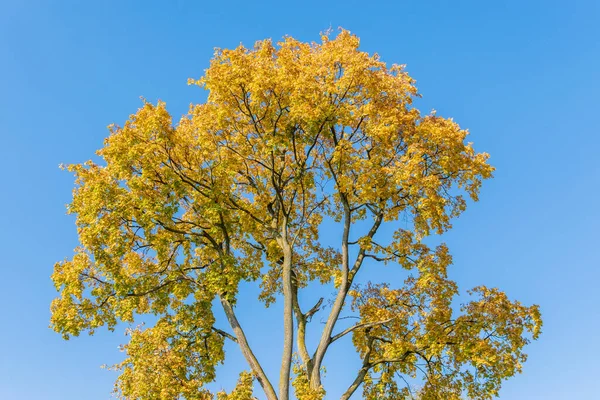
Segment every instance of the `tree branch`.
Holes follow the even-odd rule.
[[[308,352],[306,344],[306,336],[307,314],[302,313],[299,303],[298,298],[298,288],[297,284],[294,278],[292,287],[293,289],[293,304],[294,314],[296,315],[297,327],[297,341],[298,351],[302,361],[308,374],[310,374],[312,370],[312,360]]]
[[[227,332],[217,328],[213,326],[212,329],[214,331],[222,336],[231,340],[237,343],[238,341],[236,337],[232,335]]]
[[[327,321],[322,333],[321,338],[313,359],[314,361],[312,373],[310,379],[310,387],[315,390],[321,387],[320,369],[324,356],[331,341],[331,334],[341,311],[350,285],[349,272],[349,250],[348,245],[351,221],[351,212],[347,197],[344,193],[340,193],[340,197],[343,207],[343,221],[344,225],[342,237],[342,279],[338,293]]]
[[[309,319],[318,311],[322,304],[324,300],[324,299],[322,296],[318,301],[305,315],[307,319]]]
[[[235,334],[237,340],[236,340],[242,352],[253,372],[256,376],[259,383],[263,389],[266,395],[268,400],[278,400],[277,396],[261,365],[252,351],[247,341],[245,334],[238,321],[231,304],[228,300],[221,296],[219,296],[223,308],[227,318]]]
[[[360,323],[350,327],[332,337],[330,342],[332,343],[337,340],[349,333],[357,329],[362,328],[369,328],[375,326],[382,325],[390,322],[396,318],[397,317],[393,317],[383,321],[372,322],[368,323]]]
[[[280,371],[279,390],[280,400],[289,400],[289,394],[290,378],[293,348],[294,333],[293,312],[293,300],[292,275],[292,248],[289,241],[287,224],[288,220],[284,213],[281,229],[281,235],[280,242],[283,252],[282,279],[284,309],[283,324],[284,338],[281,367]],[[283,208],[283,201],[280,203]]]
[[[358,271],[362,265],[365,257],[365,249],[360,249],[356,259],[351,269],[349,267],[349,241],[351,210],[346,196],[340,192],[341,201],[344,208],[344,229],[342,237],[342,281],[338,293],[322,334],[320,341],[314,356],[314,366],[310,382],[311,388],[317,389],[321,386],[320,379],[320,367],[328,347],[332,341],[332,332],[342,310],[347,294]],[[367,235],[370,239],[373,237],[379,228],[383,220],[383,214],[380,212],[375,215],[375,220]]]
[[[357,376],[350,386],[348,388],[341,397],[340,400],[348,400],[356,390],[363,382],[366,375],[371,367],[369,361],[371,353],[373,349],[373,338],[369,338],[367,344],[367,350],[363,359],[363,363],[361,368],[358,372]]]

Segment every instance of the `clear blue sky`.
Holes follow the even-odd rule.
[[[70,255],[77,242],[74,220],[64,214],[73,186],[72,176],[58,169],[59,163],[85,162],[102,143],[110,123],[122,123],[141,105],[139,97],[165,100],[173,115],[185,114],[188,104],[205,98],[200,88],[186,86],[187,78],[201,75],[216,47],[225,47],[288,34],[303,40],[317,40],[320,30],[342,26],[361,36],[363,49],[379,53],[386,62],[406,64],[424,97],[417,105],[426,111],[435,107],[441,116],[450,116],[471,131],[476,150],[490,152],[497,177],[484,185],[480,202],[471,206],[454,224],[454,230],[444,236],[456,261],[451,273],[464,289],[480,284],[504,288],[512,298],[541,305],[545,324],[541,339],[529,347],[530,358],[521,374],[504,385],[501,399],[594,399],[600,391],[600,340],[599,241],[600,207],[599,125],[600,61],[600,5],[597,0],[549,1],[394,1],[210,2],[186,0],[160,1],[4,1],[0,1],[0,164],[3,177],[0,188],[0,307],[0,398],[4,400],[92,400],[109,398],[115,375],[98,367],[119,360],[118,344],[126,340],[122,333],[87,335],[66,342],[48,328],[49,303],[56,294],[49,278],[53,263]],[[262,319],[280,315],[275,308],[267,313],[245,309],[242,316],[258,352],[279,353],[277,326],[261,336],[258,327],[271,326]],[[349,383],[333,372],[337,364],[350,371],[342,350],[327,358],[332,393]],[[227,355],[235,362],[244,362],[233,347]],[[227,380],[235,373],[222,368],[220,376]]]

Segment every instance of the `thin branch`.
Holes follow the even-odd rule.
[[[397,317],[393,317],[386,320],[374,322],[366,323],[360,323],[350,327],[332,337],[330,342],[332,343],[337,340],[351,332],[357,329],[362,328],[368,328],[388,323],[395,319]]]
[[[324,300],[324,299],[322,296],[318,301],[305,315],[306,318],[310,320],[315,313],[319,310]]]
[[[217,328],[213,326],[212,329],[214,331],[222,336],[231,340],[234,342],[238,343],[238,341],[236,337],[232,335],[227,332]]]

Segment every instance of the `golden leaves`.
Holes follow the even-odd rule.
[[[298,400],[324,400],[326,392],[323,387],[315,389],[310,386],[309,378],[304,368],[299,360],[294,360],[293,368],[293,372],[295,376],[292,382],[292,386],[294,387],[294,391],[295,395]]]
[[[142,398],[173,399],[182,396],[187,399],[212,399],[212,395],[202,389],[203,385],[215,379],[215,366],[224,360],[223,345],[223,338],[212,330],[194,325],[190,320],[178,321],[168,318],[162,318],[154,327],[143,330],[137,329],[129,331],[130,342],[122,348],[128,357],[114,368],[123,370],[116,384],[115,391],[123,398]]]
[[[248,372],[244,371],[240,375],[236,386],[233,391],[229,394],[223,391],[219,392],[217,395],[217,400],[257,400],[253,395],[253,386],[254,378],[252,374]]]
[[[207,103],[192,106],[188,114],[175,123],[163,102],[145,104],[121,127],[113,125],[101,151],[102,165],[91,162],[68,166],[77,179],[69,212],[76,215],[81,246],[72,259],[57,263],[52,278],[61,295],[52,304],[52,327],[66,337],[105,325],[112,329],[118,321],[133,322],[140,313],[161,317],[155,327],[132,331],[117,388],[125,398],[212,399],[202,385],[215,379],[214,366],[223,360],[222,337],[213,331],[212,301],[218,296],[235,305],[241,282],[260,280],[261,298],[268,306],[282,292],[283,238],[290,247],[294,291],[312,284],[333,284],[340,291],[348,290],[364,258],[398,264],[413,273],[400,290],[377,284],[350,291],[362,325],[353,331],[353,342],[369,368],[364,377],[366,398],[402,398],[408,394],[393,381],[395,372],[416,376],[418,360],[427,361],[429,375],[420,398],[453,398],[466,389],[473,397],[486,398],[496,393],[500,380],[519,371],[528,332],[536,339],[541,325],[538,309],[511,302],[500,291],[478,288],[474,293],[482,298],[465,305],[461,315],[453,316],[451,303],[458,290],[445,271],[452,261],[445,245],[432,251],[420,241],[432,232],[443,233],[466,207],[465,194],[476,201],[481,182],[493,173],[486,153],[477,153],[465,140],[468,132],[453,121],[434,114],[423,116],[411,103],[418,94],[412,78],[398,65],[387,66],[378,56],[359,51],[359,38],[342,29],[336,37],[323,36],[320,43],[304,43],[289,37],[275,44],[270,40],[258,41],[253,48],[218,49],[203,77],[187,81],[209,90]],[[360,260],[347,266],[349,250],[325,246],[321,239],[323,218],[354,224],[352,233]],[[317,400],[324,397],[323,387],[312,387],[307,365],[296,367],[294,385],[298,399]],[[219,393],[217,399],[245,400],[251,398],[253,376],[244,372],[232,394]],[[390,243],[381,243],[374,237],[379,225],[392,223],[404,217],[406,229],[395,228]],[[372,232],[355,233],[358,221],[377,220]],[[488,382],[483,387],[474,374]]]
[[[363,289],[354,290],[350,295],[354,298],[352,306],[360,312],[360,321],[353,333],[353,342],[360,354],[367,359],[376,371],[382,372],[376,382],[367,377],[365,381],[364,394],[367,399],[392,398],[404,398],[401,390],[408,390],[409,386],[399,389],[393,377],[397,372],[413,379],[420,378],[424,381],[418,392],[418,398],[462,398],[462,393],[468,393],[469,398],[488,399],[497,395],[502,381],[521,371],[522,364],[526,359],[523,349],[531,339],[538,339],[542,323],[538,306],[525,307],[518,302],[511,302],[505,294],[497,289],[478,287],[468,293],[478,297],[463,305],[459,314],[455,316],[450,303],[457,292],[456,284],[446,278],[446,266],[449,261],[446,248],[437,249],[435,255],[422,255],[418,275],[407,279],[402,289],[390,289],[388,285],[369,285]]]

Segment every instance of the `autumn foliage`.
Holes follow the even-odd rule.
[[[192,106],[188,114],[175,123],[163,104],[145,103],[122,127],[114,126],[99,153],[103,163],[88,162],[66,167],[76,175],[76,188],[68,212],[76,215],[80,244],[72,258],[56,264],[52,278],[61,296],[52,302],[52,327],[66,338],[104,326],[112,329],[121,321],[133,323],[139,315],[152,314],[158,318],[155,326],[131,329],[115,390],[126,399],[251,399],[255,379],[268,400],[315,400],[329,398],[321,380],[326,352],[348,334],[361,361],[359,370],[347,380],[344,400],[361,388],[366,399],[457,399],[463,397],[486,399],[497,395],[502,381],[521,371],[524,345],[540,334],[541,321],[537,306],[528,307],[509,299],[502,291],[481,286],[470,291],[472,298],[458,309],[451,307],[459,289],[446,272],[453,261],[445,245],[430,249],[423,241],[427,236],[449,230],[452,219],[466,209],[465,195],[476,201],[481,183],[494,172],[485,153],[477,153],[466,140],[467,132],[450,119],[422,114],[410,104],[418,94],[411,77],[399,65],[387,66],[376,56],[359,51],[359,39],[343,29],[335,39],[324,34],[320,43],[302,43],[288,36],[275,45],[269,40],[259,42],[251,49],[217,50],[203,78],[189,81],[209,91],[207,103]],[[283,344],[280,377],[267,376],[236,315],[240,284],[259,280],[262,291],[257,302],[283,302]],[[219,379],[214,368],[225,361],[224,341],[235,341],[249,364],[232,393],[210,394],[204,385]],[[404,282],[377,282],[380,262],[407,272]],[[303,304],[303,290],[336,290],[330,303]],[[222,306],[230,326],[215,326],[213,306]],[[335,326],[342,314],[356,316],[355,323],[344,329]],[[320,340],[312,347],[306,340],[307,329],[320,330]],[[336,239],[337,246],[325,246],[320,238],[325,234]],[[374,282],[356,286],[357,272]],[[312,316],[318,313],[326,324],[311,324]],[[393,235],[380,234],[386,224]]]

